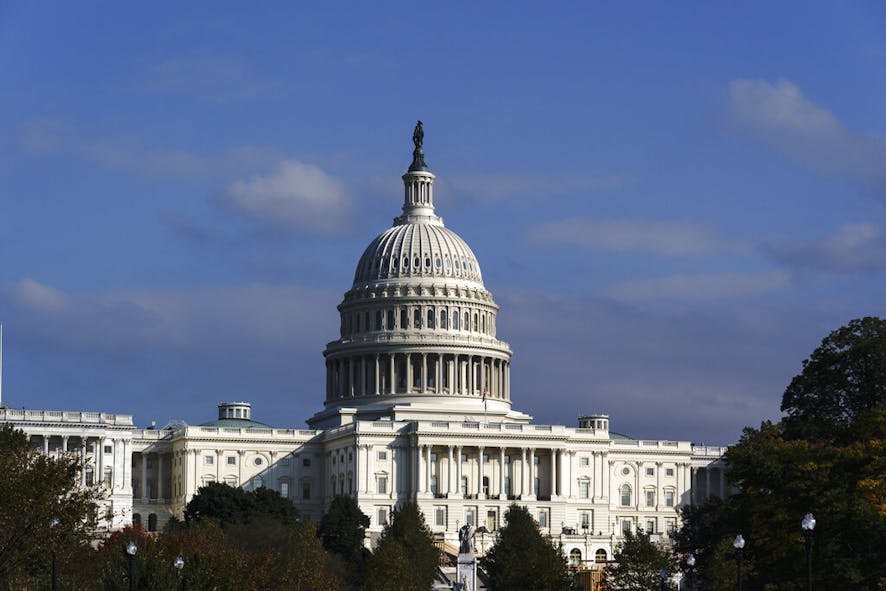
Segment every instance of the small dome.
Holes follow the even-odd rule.
[[[463,239],[440,224],[418,223],[407,223],[393,226],[374,239],[365,250],[358,263],[354,279],[354,287],[379,281],[408,278],[438,278],[456,282],[469,282],[482,285],[482,276],[477,258]]]

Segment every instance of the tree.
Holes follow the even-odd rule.
[[[0,429],[0,545],[0,587],[26,588],[29,582],[48,573],[51,553],[55,552],[60,555],[74,553],[91,538],[97,524],[99,492],[96,487],[80,488],[81,462],[74,454],[46,455],[30,449],[28,437],[21,431],[4,424]]]
[[[787,414],[783,422],[787,438],[820,439],[839,443],[854,440],[853,428],[859,420],[876,408],[886,405],[886,321],[872,317],[853,320],[847,325],[830,333],[808,359],[804,360],[802,372],[793,378],[783,395],[781,410]]]
[[[298,511],[290,500],[282,497],[275,491],[262,487],[254,491],[248,491],[222,483],[212,482],[200,488],[185,507],[184,516],[186,522],[197,521],[204,518],[216,519],[222,526],[236,523],[247,524],[262,516],[269,517],[285,525],[292,525],[298,521]]]
[[[326,550],[340,558],[344,575],[355,587],[362,577],[367,553],[365,546],[365,530],[370,524],[369,518],[360,509],[355,499],[348,495],[337,495],[332,501],[329,508],[321,520],[318,534]]]
[[[378,543],[367,565],[366,588],[370,590],[427,591],[431,586],[437,574],[440,557],[440,552],[434,544],[432,535],[417,504],[413,502],[406,502],[399,509],[394,511],[391,522],[384,527]]]
[[[571,588],[571,582],[565,557],[559,547],[543,537],[537,524],[527,509],[514,504],[510,506],[505,515],[506,525],[500,529],[498,539],[494,545],[481,560],[481,565],[489,577],[489,586],[492,591],[509,591],[517,589],[528,591],[565,591]]]
[[[666,589],[674,589],[670,581],[670,577],[676,569],[671,553],[651,540],[649,533],[640,531],[635,534],[628,531],[614,553],[613,558],[616,564],[607,567],[605,571],[606,586],[614,591],[640,591],[660,589],[662,582],[660,574],[663,570],[667,574]]]
[[[799,525],[804,514],[811,511],[817,519],[814,546],[813,577],[818,588],[873,589],[886,587],[886,402],[883,395],[886,382],[886,322],[875,318],[863,318],[831,333],[804,363],[802,372],[786,388],[781,407],[789,414],[779,423],[763,422],[758,429],[746,428],[741,438],[726,454],[730,479],[739,493],[723,501],[684,511],[684,526],[678,536],[678,546],[683,553],[694,552],[698,558],[697,569],[708,590],[730,589],[734,584],[722,566],[732,567],[730,541],[739,532],[748,540],[744,552],[744,576],[749,588],[765,588],[769,591],[792,591],[802,587],[806,574],[804,537]]]

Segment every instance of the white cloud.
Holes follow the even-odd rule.
[[[881,229],[869,223],[854,223],[841,225],[836,232],[817,241],[805,244],[773,246],[769,247],[769,251],[777,260],[792,266],[841,273],[882,270],[886,269],[886,236]]]
[[[690,275],[682,274],[650,279],[643,279],[624,282],[613,285],[607,291],[608,295],[616,300],[627,301],[666,300],[690,300],[690,301],[748,297],[779,290],[788,286],[790,281],[789,274],[783,271],[771,271],[756,273],[719,273]]]
[[[686,220],[663,221],[630,219],[600,219],[584,217],[567,219],[542,224],[530,230],[530,236],[536,239],[563,243],[601,251],[626,252],[647,252],[666,256],[700,255],[722,252],[746,251],[748,246],[725,241],[708,225]]]
[[[346,196],[343,184],[316,166],[291,159],[279,164],[270,174],[234,182],[223,191],[222,196],[225,203],[236,210],[252,218],[296,227],[326,231],[337,229],[350,209],[350,202]]]
[[[844,177],[873,186],[881,191],[886,191],[886,142],[879,138],[850,131],[830,112],[807,98],[796,84],[782,79],[773,84],[763,80],[736,80],[731,83],[731,111],[737,123],[754,136],[789,157],[822,175]]]
[[[248,99],[265,95],[273,90],[272,85],[256,80],[243,60],[195,54],[172,58],[157,64],[148,69],[144,76],[144,85],[148,90],[156,92],[171,92],[191,94],[213,101],[226,101]]]
[[[57,312],[68,306],[69,300],[65,293],[50,286],[41,283],[30,278],[26,278],[17,283],[4,285],[3,289],[10,298],[21,306],[33,311],[46,313]]]
[[[599,189],[616,188],[624,185],[625,181],[624,177],[617,175],[596,175],[548,177],[507,173],[460,173],[446,176],[445,182],[456,192],[470,194],[482,201],[495,201],[515,195],[528,195],[542,196],[557,193],[579,192]]]

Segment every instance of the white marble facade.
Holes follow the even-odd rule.
[[[469,521],[494,533],[510,503],[526,505],[546,532],[558,538],[572,562],[609,558],[622,531],[640,528],[666,538],[678,525],[677,508],[727,493],[722,456],[726,448],[698,446],[688,442],[628,439],[611,431],[607,415],[581,416],[576,427],[533,424],[530,416],[511,408],[510,345],[496,338],[498,308],[482,280],[479,263],[471,248],[434,214],[433,175],[426,168],[419,143],[404,181],[404,205],[393,226],[374,239],[359,260],[353,284],[340,305],[340,337],[326,346],[326,386],[324,408],[307,420],[310,429],[279,429],[254,421],[248,402],[218,404],[218,419],[198,426],[180,425],[166,429],[136,429],[130,416],[99,413],[0,409],[0,422],[11,422],[28,433],[33,447],[48,453],[78,453],[87,461],[82,484],[102,483],[113,518],[106,526],[114,529],[136,520],[150,530],[161,528],[170,516],[178,515],[199,487],[212,480],[250,489],[264,485],[291,499],[308,518],[318,520],[334,494],[353,494],[371,521],[370,536],[376,536],[399,502],[417,500],[431,529],[457,549],[457,527]],[[477,535],[480,546],[491,543],[495,533]]]

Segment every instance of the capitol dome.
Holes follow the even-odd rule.
[[[422,125],[419,121],[413,136],[415,147],[412,164],[403,176],[404,194],[402,212],[390,227],[372,240],[357,263],[353,284],[338,307],[341,322],[339,339],[329,342],[324,353],[327,369],[325,409],[308,421],[313,428],[325,428],[360,418],[366,420],[395,420],[427,418],[463,420],[481,416],[506,421],[528,421],[528,416],[510,409],[510,347],[496,337],[496,320],[499,309],[483,282],[479,262],[469,245],[446,226],[434,210],[433,187],[435,179],[424,161]]]

